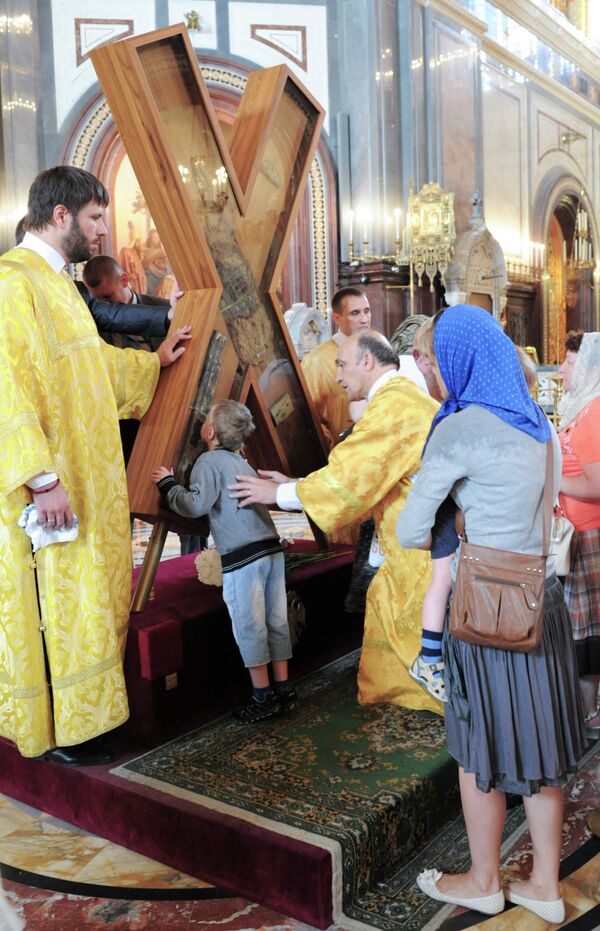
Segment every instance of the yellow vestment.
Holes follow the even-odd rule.
[[[413,709],[442,713],[442,706],[408,676],[407,668],[420,650],[422,601],[430,581],[430,557],[427,551],[401,549],[396,537],[396,520],[408,496],[410,478],[419,468],[423,446],[438,405],[407,379],[399,376],[391,379],[377,390],[350,436],[332,450],[327,466],[296,483],[297,494],[306,512],[327,534],[352,522],[373,516],[385,560],[368,588],[363,644],[358,677],[360,704],[389,702]]]
[[[38,756],[51,747],[75,745],[120,725],[129,717],[122,662],[129,612],[131,567],[129,513],[118,417],[142,417],[152,400],[161,367],[157,355],[110,347],[99,338],[94,321],[68,275],[54,271],[44,259],[28,249],[15,248],[0,258],[0,432],[2,451],[0,470],[0,733],[16,743],[23,756]],[[79,521],[79,537],[73,542],[51,544],[32,555],[29,537],[17,525],[19,514],[32,498],[25,485],[36,473],[56,471]],[[46,655],[51,679],[51,690],[47,686]]]
[[[336,363],[339,347],[335,340],[329,339],[305,355],[301,362],[302,370],[305,377],[320,420],[326,433],[330,435],[333,443],[337,442],[340,433],[352,426],[352,421],[349,415],[349,404],[346,391],[336,381]]]

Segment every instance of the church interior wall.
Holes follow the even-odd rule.
[[[24,211],[27,187],[37,171],[64,158],[75,132],[101,92],[88,54],[98,43],[168,25],[194,13],[189,35],[201,61],[222,62],[234,72],[283,63],[289,66],[328,110],[323,142],[327,154],[329,295],[335,283],[337,259],[348,259],[348,211],[360,216],[374,254],[388,254],[393,243],[392,216],[397,208],[406,209],[409,188],[435,181],[454,193],[457,235],[468,227],[473,192],[481,193],[487,226],[510,260],[527,262],[532,240],[542,245],[548,236],[548,197],[563,178],[578,186],[590,212],[595,236],[600,188],[600,45],[582,44],[574,27],[557,30],[558,12],[537,0],[431,0],[306,0],[296,3],[249,0],[200,0],[191,5],[184,0],[128,0],[127,5],[106,0],[7,0],[7,14],[0,77],[4,174],[0,233],[2,249],[11,246],[14,224]],[[291,268],[286,296],[311,297],[306,276],[315,272],[313,256]],[[311,238],[309,205],[292,242],[296,251],[305,251]],[[339,126],[349,139],[348,158],[339,159]],[[29,19],[30,29],[15,27]]]
[[[483,133],[483,164],[486,222],[506,251],[520,250],[527,217],[529,199],[527,149],[525,142],[527,138],[527,98],[524,86],[487,63],[482,69]]]

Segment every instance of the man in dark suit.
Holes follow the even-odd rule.
[[[85,284],[80,281],[74,281],[82,297],[88,306],[98,329],[103,334],[130,334],[163,339],[168,330],[173,311],[169,302],[143,295],[144,301],[136,304],[128,302],[112,302],[95,298],[90,293]],[[160,300],[159,304],[155,303]]]
[[[172,316],[172,302],[152,296],[139,294],[131,288],[128,276],[115,259],[107,255],[98,255],[91,258],[84,267],[83,278],[92,300],[105,302],[114,307],[125,307],[124,319],[129,319],[132,310],[144,306],[144,318],[148,323],[144,329],[115,330],[114,326],[106,327],[96,321],[101,336],[106,341],[121,348],[133,348],[154,351],[164,332],[156,332],[156,322],[159,321],[158,326],[167,327]],[[120,311],[114,316],[119,317]]]
[[[172,297],[171,302],[154,296],[137,294],[131,287],[128,275],[113,257],[106,255],[98,255],[93,257],[86,263],[83,274],[83,279],[94,302],[108,302],[108,306],[125,309],[124,317],[143,306],[146,317],[154,315],[167,327],[173,312],[176,295]],[[165,336],[156,333],[148,328],[132,331],[118,331],[113,327],[108,331],[96,320],[101,337],[107,342],[122,348],[131,348],[139,350],[154,351]],[[139,427],[139,420],[120,420],[120,428],[125,464],[128,463]],[[182,555],[200,550],[206,546],[206,540],[200,536],[180,533]]]

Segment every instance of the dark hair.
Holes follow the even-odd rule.
[[[371,353],[379,364],[383,366],[394,365],[397,369],[399,366],[399,360],[398,353],[384,336],[373,330],[364,330],[360,332],[357,341],[357,363],[360,359],[362,354],[367,351]]]
[[[88,260],[84,267],[83,274],[83,279],[87,286],[91,288],[96,288],[107,275],[111,276],[118,276],[122,274],[123,270],[119,264],[113,257],[106,255],[97,255]]]
[[[15,228],[15,239],[16,245],[19,245],[22,241],[27,230],[27,217],[23,216],[18,222]]]
[[[365,292],[358,288],[351,286],[350,286],[339,289],[334,295],[331,302],[332,311],[338,315],[342,313],[342,302],[347,297],[357,297],[366,296]]]
[[[233,451],[241,447],[245,440],[254,432],[255,428],[251,412],[247,407],[239,402],[231,400],[222,400],[216,402],[211,409],[210,413],[212,424],[220,445],[225,449]]]
[[[87,203],[94,202],[104,207],[108,206],[110,198],[107,189],[95,176],[85,170],[71,166],[57,166],[40,173],[32,183],[29,193],[26,222],[28,230],[42,230],[51,223],[54,207],[63,204],[74,217]]]
[[[582,330],[571,330],[566,334],[565,347],[566,351],[579,352],[584,334],[586,333]]]

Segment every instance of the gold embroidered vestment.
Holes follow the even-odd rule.
[[[2,450],[0,469],[0,733],[16,743],[23,756],[38,756],[51,747],[75,745],[120,725],[129,716],[122,665],[129,610],[131,575],[131,548],[128,504],[118,418],[142,417],[151,402],[161,368],[156,354],[117,349],[101,341],[89,311],[67,274],[55,272],[38,254],[23,248],[15,248],[0,259],[0,439]],[[16,522],[31,496],[25,485],[36,473],[56,471],[79,520],[79,536],[74,542],[50,544],[32,557],[29,539]],[[48,688],[44,650],[47,658],[52,685]]]
[[[399,376],[388,381],[376,392],[350,436],[331,451],[328,465],[298,482],[297,493],[307,513],[326,533],[373,515],[385,560],[368,589],[363,643],[358,678],[360,704],[390,702],[412,709],[442,713],[442,706],[408,676],[407,668],[420,650],[422,601],[430,581],[430,557],[427,551],[401,549],[396,537],[396,519],[407,499],[411,477],[419,468],[423,446],[438,405],[407,379]]]

